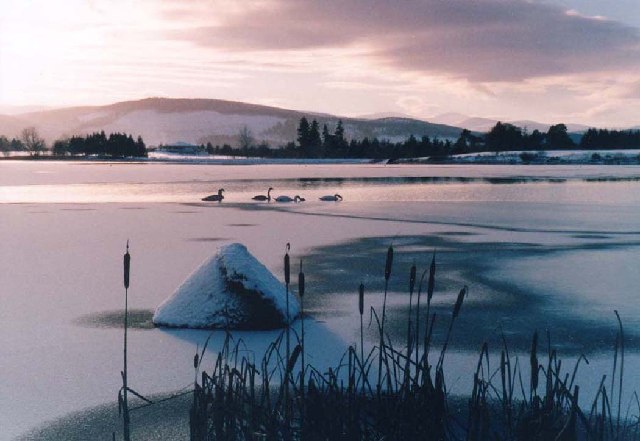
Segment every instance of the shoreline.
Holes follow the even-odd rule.
[[[152,163],[230,165],[328,165],[352,164],[413,165],[543,165],[547,166],[564,165],[640,165],[640,149],[572,149],[570,150],[520,150],[495,152],[485,151],[440,157],[388,158],[384,159],[362,158],[280,158],[202,155],[185,155],[150,152],[149,157],[128,157],[124,158],[93,156],[58,156],[44,155],[32,156],[26,155],[0,156],[0,161],[50,161],[86,163],[126,163],[139,164]]]

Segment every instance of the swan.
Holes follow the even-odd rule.
[[[319,198],[319,200],[324,201],[342,201],[343,199],[341,195],[337,194],[333,195],[326,195]]]
[[[276,203],[277,202],[296,202],[296,203],[300,202],[305,201],[305,199],[300,197],[301,196],[297,195],[292,198],[291,197],[286,195],[282,195],[275,198]]]
[[[202,198],[202,201],[214,201],[221,202],[224,198],[225,197],[221,194],[225,191],[222,187],[220,190],[219,188],[217,195],[210,195],[204,198]]]
[[[269,187],[268,190],[267,195],[257,195],[252,198],[253,200],[260,201],[266,201],[270,202],[271,200],[270,192],[274,189],[271,187]]]

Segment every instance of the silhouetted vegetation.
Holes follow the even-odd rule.
[[[3,155],[7,155],[11,152],[17,152],[25,150],[24,146],[21,140],[13,137],[10,141],[5,135],[0,135],[0,151]]]
[[[602,149],[625,149],[640,148],[640,130],[633,130],[623,131],[591,128],[585,132],[581,139],[580,144],[580,148],[591,149],[595,148]]]
[[[310,121],[303,116],[298,125],[296,142],[291,142],[279,148],[273,148],[266,142],[256,145],[241,141],[247,137],[240,137],[240,149],[227,144],[222,146],[207,144],[206,149],[208,153],[214,155],[274,158],[347,158],[386,159],[391,160],[426,157],[434,161],[442,160],[451,155],[470,153],[511,151],[515,150],[532,151],[574,149],[618,148],[623,149],[640,148],[640,131],[616,131],[589,129],[580,142],[576,144],[569,133],[565,124],[552,125],[546,133],[535,130],[531,132],[508,123],[498,122],[490,131],[483,135],[463,129],[457,140],[432,138],[425,136],[417,138],[412,134],[403,142],[393,142],[385,139],[369,138],[347,140],[342,121],[338,121],[333,131],[324,123],[321,131],[316,120]],[[523,156],[526,161],[536,160],[540,156],[531,154]]]
[[[342,121],[338,121],[333,131],[325,124],[321,131],[316,120],[309,121],[303,117],[300,121],[297,131],[297,143],[291,142],[279,148],[272,148],[266,141],[258,145],[248,145],[242,142],[242,147],[235,148],[228,144],[222,146],[207,144],[206,149],[209,154],[228,156],[276,158],[356,158],[379,159],[393,159],[421,157],[443,158],[450,154],[458,152],[456,146],[449,140],[441,140],[424,136],[419,139],[412,135],[404,142],[393,142],[376,138],[370,139],[366,137],[360,140],[355,139],[347,140],[345,136],[345,131]],[[468,137],[475,143],[473,135],[466,131]]]
[[[98,133],[94,133],[85,137],[79,136],[74,136],[68,139],[58,140],[54,143],[52,150],[52,154],[56,156],[73,155],[82,155],[86,156],[93,155],[115,157],[147,157],[147,150],[143,140],[140,136],[135,141],[131,135],[120,133],[112,133],[107,137],[104,131]]]
[[[562,124],[552,125],[545,134],[536,129],[530,133],[525,129],[506,123],[498,122],[484,137],[484,143],[483,150],[499,152],[504,151],[523,150],[527,151],[538,150],[550,150],[573,149],[577,146],[568,134],[566,125]]]
[[[35,127],[27,127],[22,130],[20,138],[25,150],[29,152],[31,156],[38,156],[46,150],[46,145],[45,141],[39,134]]]
[[[553,124],[546,133],[538,130],[529,131],[508,123],[498,122],[487,133],[483,134],[463,129],[456,140],[425,136],[417,137],[412,135],[400,142],[376,138],[348,139],[341,119],[332,128],[325,124],[320,129],[320,124],[314,119],[310,121],[304,116],[298,123],[296,140],[276,148],[264,141],[258,143],[249,127],[245,125],[237,132],[238,146],[204,144],[199,147],[211,155],[284,159],[316,158],[335,159],[344,158],[386,160],[395,160],[413,158],[428,158],[432,161],[441,161],[452,155],[487,152],[559,150],[574,149],[640,149],[640,130],[612,130],[591,128],[582,135],[569,133],[566,124]],[[92,155],[114,157],[147,157],[147,149],[141,137],[136,140],[130,135],[115,132],[108,136],[103,132],[56,140],[51,149],[52,156],[65,156]],[[0,152],[6,155],[12,151],[28,151],[35,157],[44,152],[45,146],[44,141],[33,128],[27,128],[21,139],[11,139],[0,135]],[[525,162],[540,160],[541,155],[524,155]]]
[[[435,257],[419,278],[416,266],[412,266],[409,273],[409,299],[406,341],[395,347],[385,330],[386,288],[380,316],[373,306],[369,312],[379,337],[379,343],[368,352],[363,349],[363,326],[360,332],[360,347],[351,344],[338,365],[324,373],[305,361],[304,327],[301,335],[295,334],[294,349],[283,351],[283,341],[289,334],[289,327],[271,344],[262,359],[246,354],[242,341],[234,342],[229,331],[210,371],[199,371],[209,340],[194,358],[195,379],[193,403],[190,412],[191,441],[236,440],[423,440],[514,441],[558,440],[573,441],[583,440],[606,441],[639,439],[637,412],[640,408],[636,394],[626,409],[622,399],[624,388],[624,331],[617,312],[618,329],[614,346],[610,387],[604,375],[589,408],[582,407],[576,374],[582,362],[588,364],[586,357],[580,356],[572,367],[562,363],[547,331],[545,349],[535,331],[525,362],[511,352],[503,335],[498,365],[490,366],[489,345],[483,343],[474,371],[472,387],[465,398],[451,398],[445,380],[445,357],[468,290],[466,286],[458,293],[450,315],[438,317],[431,308],[435,285]],[[389,246],[384,275],[386,282],[392,273],[393,249]],[[365,292],[363,284],[358,288],[360,317],[364,316]],[[435,341],[434,325],[446,329],[443,341]],[[301,268],[299,276],[299,294],[304,293],[304,275]],[[288,261],[285,257],[285,279],[288,285]]]

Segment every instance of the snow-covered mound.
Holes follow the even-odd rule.
[[[233,243],[222,247],[212,256],[203,262],[177,289],[171,296],[158,306],[153,317],[154,324],[161,326],[197,328],[264,329],[271,329],[285,326],[287,322],[285,286],[241,244]],[[292,322],[299,313],[299,304],[296,296],[290,293],[289,298],[289,317]]]

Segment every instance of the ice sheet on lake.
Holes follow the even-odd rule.
[[[189,276],[175,292],[157,308],[153,318],[155,324],[161,326],[197,328],[264,329],[278,328],[293,320],[299,313],[298,301],[294,295],[289,294],[289,314],[287,311],[285,286],[240,243],[232,243],[222,247]]]

